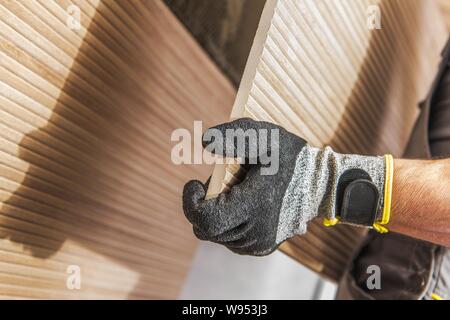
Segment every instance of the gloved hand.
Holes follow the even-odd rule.
[[[236,253],[259,256],[271,253],[285,240],[297,234],[305,234],[309,221],[319,216],[324,217],[330,225],[338,221],[360,225],[371,226],[377,221],[383,220],[383,196],[385,188],[386,167],[384,158],[337,154],[329,146],[323,150],[309,146],[304,140],[276,125],[244,118],[208,129],[222,132],[224,138],[231,128],[238,135],[238,139],[203,141],[204,147],[226,157],[237,157],[245,159],[247,173],[242,182],[232,187],[229,193],[220,194],[216,199],[204,200],[208,188],[199,181],[190,181],[185,185],[183,195],[183,207],[186,217],[192,224],[195,235],[200,239],[220,243]],[[266,145],[258,147],[270,153],[279,153],[279,171],[272,175],[263,175],[261,170],[271,164],[262,161],[261,154],[255,155],[248,152],[255,142],[241,136],[249,129],[254,129],[259,137],[262,130],[278,130],[279,138],[258,139]],[[236,144],[236,140],[241,142],[245,141],[245,148]],[[210,136],[208,130],[203,137]]]

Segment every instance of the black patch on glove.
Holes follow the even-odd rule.
[[[337,212],[340,218],[341,222],[349,223],[357,225],[372,226],[376,220],[379,206],[380,196],[378,189],[373,183],[371,178],[368,173],[360,169],[351,169],[344,172],[339,179],[337,190],[336,204]]]

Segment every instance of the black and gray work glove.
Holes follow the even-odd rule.
[[[207,187],[199,181],[190,181],[184,186],[183,203],[184,213],[193,226],[194,233],[199,239],[220,243],[236,253],[259,256],[271,253],[285,240],[297,234],[305,234],[308,222],[318,216],[322,217],[331,225],[338,221],[365,226],[379,225],[386,218],[383,214],[383,195],[385,187],[386,163],[384,157],[373,157],[337,154],[329,146],[323,150],[309,146],[304,140],[280,127],[267,122],[260,122],[244,118],[209,129],[205,134],[203,144],[206,149],[227,157],[238,157],[244,159],[247,172],[243,181],[232,187],[229,193],[224,193],[213,199],[205,200]],[[269,138],[259,139],[259,149],[267,151],[266,155],[250,152],[255,141],[249,138],[248,129],[256,131],[258,138],[263,134]],[[274,174],[264,173],[264,169],[274,164],[266,162],[268,158],[278,162],[278,171]],[[206,141],[205,137],[214,136],[209,134],[210,130],[223,132],[225,144],[219,139]],[[225,135],[235,132],[237,139],[227,139]],[[279,158],[274,160],[272,154],[279,154]],[[237,143],[245,143],[245,149]],[[270,135],[278,131],[278,135]]]

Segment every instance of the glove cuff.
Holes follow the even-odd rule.
[[[329,147],[322,149],[314,148],[307,145],[298,154],[293,175],[285,194],[281,208],[277,236],[277,242],[279,243],[296,234],[305,234],[307,227],[307,223],[316,217],[323,217],[326,225],[333,225],[340,222],[373,227],[380,231],[384,231],[382,225],[388,223],[388,215],[386,216],[385,204],[386,192],[388,191],[389,209],[392,178],[392,157],[378,157],[340,154],[335,152]]]

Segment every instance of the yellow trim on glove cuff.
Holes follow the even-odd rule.
[[[324,218],[323,221],[323,225],[327,227],[329,227],[337,225],[339,223],[339,219],[337,218],[330,219],[326,218]]]
[[[435,293],[431,293],[433,294],[431,296],[433,300],[444,300],[442,297]]]
[[[382,233],[387,233],[389,230],[385,227],[389,222],[390,218],[392,197],[393,175],[394,171],[394,161],[392,155],[385,155],[385,173],[384,196],[384,203],[382,213],[381,221],[373,223],[373,227],[377,232]],[[323,225],[327,227],[336,226],[339,222],[339,218],[338,217],[334,218],[323,218]]]
[[[385,175],[384,198],[384,204],[382,212],[382,216],[381,221],[377,222],[373,224],[374,229],[380,233],[387,233],[389,230],[384,226],[389,223],[391,210],[392,194],[393,179],[394,167],[394,161],[392,155],[385,155],[385,165],[386,163],[385,171]]]

